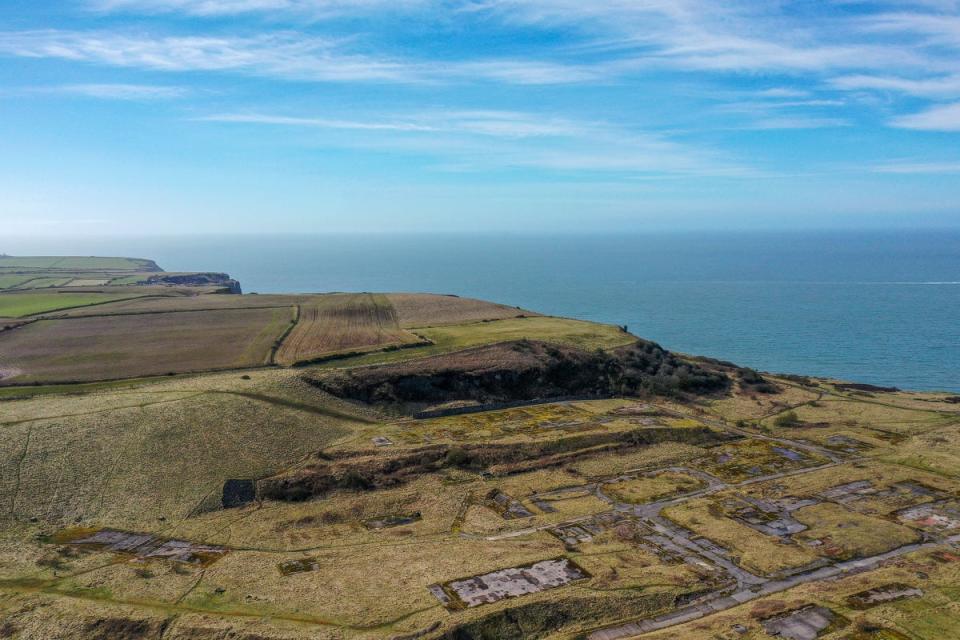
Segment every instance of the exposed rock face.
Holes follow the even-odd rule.
[[[730,383],[727,375],[681,359],[652,342],[640,341],[612,352],[588,351],[533,341],[517,341],[479,347],[407,363],[305,375],[304,379],[325,391],[337,396],[362,402],[414,406],[460,401],[487,403],[537,400],[572,396],[585,397],[605,397],[646,393],[673,395],[685,393],[707,393],[725,390]]]
[[[149,277],[148,284],[162,284],[196,286],[222,286],[229,290],[231,294],[241,294],[242,290],[239,282],[233,279],[227,273],[220,273],[206,272],[204,273],[174,274],[162,273],[164,274]]]
[[[486,470],[498,476],[557,466],[585,457],[628,451],[663,442],[679,442],[698,445],[715,444],[728,440],[730,435],[705,428],[646,427],[641,429],[576,435],[544,442],[497,444],[432,445],[385,454],[381,451],[365,451],[317,455],[300,469],[257,481],[257,495],[262,498],[283,501],[299,501],[324,496],[334,490],[368,491],[398,486],[419,476],[449,468]]]

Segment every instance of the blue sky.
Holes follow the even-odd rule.
[[[473,230],[555,231],[732,228],[960,226],[960,1],[760,0],[440,0],[7,0],[0,5],[0,223],[7,234],[48,234]]]

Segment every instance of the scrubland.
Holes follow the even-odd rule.
[[[951,639],[960,625],[960,547],[950,524],[960,489],[960,407],[939,394],[839,391],[832,381],[768,378],[780,392],[761,392],[718,364],[699,363],[709,375],[732,376],[729,386],[695,391],[640,385],[640,395],[608,394],[593,400],[533,399],[530,404],[419,418],[380,401],[337,396],[315,384],[319,378],[375,363],[401,363],[391,379],[446,364],[420,359],[454,353],[449,360],[474,363],[457,374],[468,377],[488,365],[457,352],[512,341],[541,341],[545,349],[613,353],[638,339],[616,327],[535,315],[510,307],[445,296],[344,294],[290,296],[176,295],[114,302],[68,311],[42,311],[23,327],[0,332],[0,369],[20,369],[0,395],[0,638],[212,639],[609,638],[636,637],[635,626],[707,601],[718,609],[699,619],[648,630],[650,639],[768,639],[764,624],[811,604],[827,608],[838,623],[819,634],[824,640]],[[587,576],[553,588],[465,608],[441,600],[436,585],[560,557],[577,564]],[[76,545],[56,534],[107,528],[223,547],[225,555],[205,567]],[[891,584],[907,585],[923,593],[865,608],[851,605],[850,595]],[[227,481],[247,482],[252,494],[239,506],[223,508]],[[814,572],[851,560],[869,563],[824,580]],[[936,516],[919,522],[902,514],[921,504]],[[266,494],[263,489],[300,482],[308,491]],[[91,380],[117,377],[117,381],[33,386],[26,382]],[[675,381],[673,360],[660,359],[660,380]],[[298,367],[276,366],[331,356],[340,358]],[[773,594],[761,590],[782,580],[794,580]],[[399,348],[409,336],[429,344]],[[797,415],[789,424],[775,419],[790,410]],[[782,521],[795,528],[770,533]],[[636,364],[635,376],[655,375]],[[741,600],[719,606],[732,593]]]

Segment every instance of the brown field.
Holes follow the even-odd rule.
[[[259,366],[267,363],[274,342],[291,321],[289,307],[268,309],[234,310],[43,320],[0,334],[1,367],[21,370],[21,374],[3,381],[17,383],[83,381],[166,374],[167,373]]]
[[[458,324],[512,318],[520,316],[536,316],[541,314],[518,308],[474,299],[448,295],[402,293],[400,294],[389,294],[385,296],[395,309],[399,324],[403,328],[410,328]]]
[[[373,294],[332,294],[318,297],[300,306],[298,323],[286,338],[275,356],[279,364],[289,365],[313,360],[337,353],[363,352],[393,345],[411,344],[420,341],[416,336],[401,329],[397,320],[397,315],[386,296]]]
[[[160,294],[90,307],[78,308],[65,311],[61,315],[73,317],[99,315],[142,313],[167,313],[171,312],[231,309],[245,309],[275,307],[290,307],[311,299],[307,296],[281,295],[201,295],[197,296],[179,295],[165,295],[161,290]]]

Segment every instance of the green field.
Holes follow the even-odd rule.
[[[0,256],[0,270],[29,269],[84,270],[90,271],[97,270],[125,270],[129,271],[148,270],[155,266],[152,261],[143,259],[116,257],[74,257],[52,256],[48,257],[40,256],[21,257],[15,256]]]
[[[139,296],[128,294],[89,293],[14,293],[0,294],[0,317],[11,317],[16,318],[66,309],[131,299]]]

